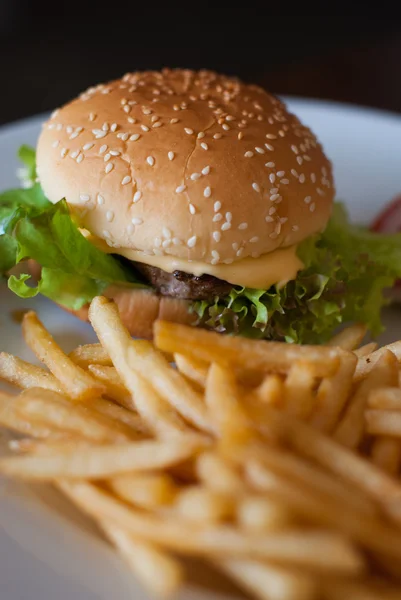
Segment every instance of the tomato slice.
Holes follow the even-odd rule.
[[[371,226],[371,230],[380,233],[387,233],[389,234],[401,232],[401,195],[398,195],[380,212],[374,221]]]

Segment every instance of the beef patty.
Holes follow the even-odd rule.
[[[154,266],[147,265],[142,263],[135,263],[135,267],[152,286],[162,295],[171,296],[177,298],[196,300],[210,300],[217,296],[225,296],[229,294],[233,286],[229,283],[207,274],[197,276],[177,270],[171,273],[162,270]]]

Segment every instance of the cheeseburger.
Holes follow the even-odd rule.
[[[35,152],[24,146],[19,153],[25,164],[24,189],[7,191],[0,196],[0,268],[13,292],[24,298],[41,293],[85,320],[89,301],[101,293],[115,300],[131,334],[149,338],[154,321],[160,318],[248,336],[299,342],[323,342],[341,322],[357,320],[367,323],[374,333],[380,330],[380,309],[384,302],[384,291],[401,273],[401,245],[399,236],[379,236],[350,225],[342,205],[333,204],[335,190],[331,165],[315,135],[294,116],[278,98],[259,87],[207,71],[167,70],[129,73],[121,79],[93,87],[58,110],[44,123]],[[12,269],[22,261],[17,275]]]

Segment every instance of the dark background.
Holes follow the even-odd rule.
[[[273,14],[267,4],[260,5],[245,1],[239,5],[231,4],[223,7],[217,3],[178,4],[167,0],[161,5],[145,0],[139,3],[108,1],[90,7],[78,1],[58,5],[41,0],[0,0],[0,53],[2,68],[0,83],[0,123],[5,123],[51,109],[69,100],[89,85],[117,77],[130,70],[175,66],[195,68],[205,67],[240,76],[244,79],[258,83],[275,92],[339,100],[401,111],[401,18],[381,15],[380,5],[375,6],[375,14],[337,16],[295,16],[286,4],[288,15]]]

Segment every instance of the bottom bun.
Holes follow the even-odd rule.
[[[188,301],[165,296],[160,296],[147,289],[130,288],[114,285],[106,289],[103,295],[115,301],[118,307],[122,321],[133,336],[149,339],[153,338],[153,324],[158,319],[185,324],[193,324],[197,317],[190,313]],[[88,321],[89,303],[77,310],[73,310],[60,305],[64,309],[84,321]],[[39,280],[41,268],[35,261],[29,260],[29,271],[34,279]]]

